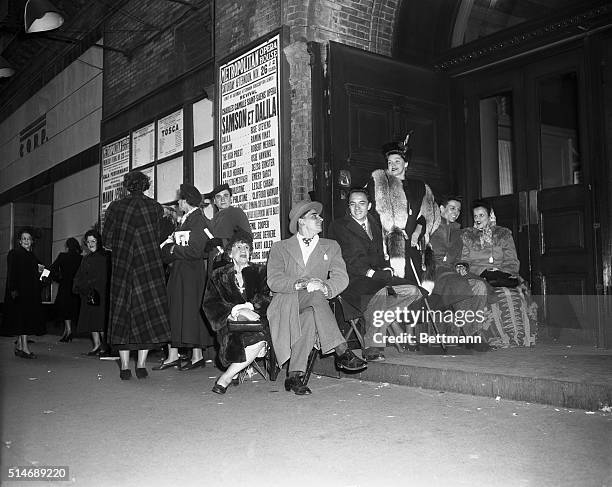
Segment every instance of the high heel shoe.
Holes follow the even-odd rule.
[[[132,376],[131,371],[130,369],[121,369],[120,372],[120,379],[123,380],[130,380]]]
[[[65,342],[63,343],[72,342],[73,338],[73,336],[71,332],[70,334],[63,336],[59,340],[59,342]]]
[[[180,358],[176,360],[168,363],[160,363],[160,365],[153,367],[152,370],[160,371],[163,370],[173,367],[180,367],[181,365],[181,360]]]
[[[179,371],[184,371],[191,370],[195,369],[199,367],[204,367],[206,362],[204,358],[193,363],[189,362],[183,366],[179,367]]]
[[[35,354],[32,352],[28,353],[23,351],[16,348],[15,348],[14,352],[16,356],[21,358],[28,359],[35,359],[37,358]]]
[[[217,394],[225,394],[227,390],[227,386],[224,387],[217,382],[216,381],[211,391]]]

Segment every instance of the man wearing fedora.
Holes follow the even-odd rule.
[[[338,243],[332,240],[320,238],[318,234],[322,231],[321,203],[305,200],[294,205],[289,214],[290,222],[289,228],[294,237],[274,243],[270,251],[267,266],[268,285],[274,295],[267,312],[273,344],[279,366],[289,361],[288,376],[285,382],[285,389],[299,395],[311,394],[310,390],[303,381],[309,355],[317,341],[323,354],[335,351],[337,368],[353,371],[365,368],[367,363],[353,354],[349,349],[340,331],[328,301],[344,290],[349,282],[345,264]]]
[[[207,255],[205,249],[208,238],[204,230],[208,227],[206,220],[199,207],[202,197],[198,189],[190,184],[182,183],[178,192],[178,206],[183,213],[176,232],[169,236],[162,248],[163,261],[170,265],[170,273],[167,288],[171,334],[171,342],[168,346],[168,358],[153,370],[163,370],[177,366],[183,371],[195,369],[204,366],[203,348],[211,341],[200,311],[200,306],[204,293],[206,282]],[[179,348],[192,348],[191,361],[182,365],[179,356]]]

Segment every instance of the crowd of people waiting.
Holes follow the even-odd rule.
[[[244,211],[231,205],[232,191],[226,183],[218,186],[203,199],[214,202],[218,212],[209,220],[201,210],[203,196],[192,184],[181,184],[177,194],[181,217],[175,222],[172,213],[144,194],[150,184],[149,178],[138,170],[126,173],[123,184],[128,194],[107,207],[102,234],[92,229],[84,235],[85,256],[81,258],[81,246],[73,237],[47,271],[32,251],[33,230],[25,228],[18,233],[18,246],[8,253],[8,270],[3,323],[17,336],[15,356],[32,359],[27,337],[42,330],[41,285],[50,278],[60,283],[55,304],[65,327],[60,341],[71,341],[76,321],[80,332],[91,332],[93,348],[86,354],[96,356],[119,351],[121,380],[131,379],[130,351],[137,351],[135,374],[140,380],[148,376],[146,361],[149,350],[167,347],[167,354],[153,370],[160,371],[175,367],[184,372],[205,366],[204,351],[217,341],[219,364],[226,370],[217,380],[212,390],[221,395],[255,359],[266,355],[272,346],[277,366],[287,365],[285,389],[299,395],[311,394],[307,384],[308,359],[315,347],[325,354],[334,352],[336,367],[352,372],[366,368],[368,362],[385,360],[386,334],[417,336],[418,329],[463,338],[466,346],[482,352],[494,347],[529,346],[535,344],[535,314],[527,286],[518,273],[519,264],[511,231],[496,224],[493,208],[484,200],[472,204],[474,226],[462,230],[457,222],[463,204],[459,196],[441,198],[437,203],[428,184],[406,176],[410,158],[407,141],[383,146],[387,168],[374,171],[367,185],[346,192],[347,214],[329,224],[328,239],[320,236],[323,229],[322,204],[315,201],[298,201],[289,212],[289,229],[293,237],[273,243],[266,265],[251,263],[253,246],[251,227]],[[344,319],[363,318],[365,326],[363,359],[351,352],[328,302],[342,295]],[[452,312],[453,319],[430,323],[380,317],[395,309]]]

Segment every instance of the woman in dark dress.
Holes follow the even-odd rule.
[[[35,354],[28,349],[28,334],[40,334],[44,332],[44,320],[41,299],[41,283],[40,276],[45,267],[32,252],[33,239],[32,230],[25,228],[18,233],[19,246],[9,251],[7,258],[7,272],[6,291],[4,304],[5,308],[5,323],[9,326],[8,333],[18,335],[15,351],[15,355],[22,358],[32,359],[36,358]]]
[[[219,355],[220,361],[227,369],[217,380],[212,391],[219,394],[224,394],[228,386],[239,373],[248,366],[258,357],[264,357],[270,339],[266,313],[271,297],[266,281],[266,267],[250,263],[250,257],[252,250],[252,240],[250,235],[238,232],[230,241],[227,247],[227,253],[233,262],[214,271],[207,285],[202,307],[212,327],[216,332],[220,346]],[[228,327],[228,319],[234,321],[260,321],[262,325],[257,331],[230,331]]]
[[[95,230],[90,230],[85,233],[84,240],[88,253],[82,260],[74,279],[73,292],[80,294],[81,303],[78,323],[79,331],[92,333],[93,349],[86,354],[90,356],[102,355],[108,352],[109,348],[105,341],[105,333],[107,324],[108,308],[108,287],[109,281],[108,277],[110,268],[109,255],[103,248],[100,234]],[[98,304],[88,303],[88,298],[93,290],[99,297]]]
[[[72,325],[78,318],[79,314],[80,300],[78,295],[73,293],[73,281],[82,259],[81,252],[81,247],[76,239],[71,237],[65,243],[66,252],[60,253],[50,268],[52,279],[59,283],[59,287],[55,303],[58,314],[58,318],[64,320],[65,328],[62,336],[59,341],[64,342],[72,341]]]

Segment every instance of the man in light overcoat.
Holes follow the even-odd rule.
[[[334,352],[336,356],[336,367],[347,370],[359,370],[366,367],[366,362],[354,355],[348,348],[345,340],[340,331],[328,301],[344,290],[348,284],[348,276],[338,243],[332,240],[320,238],[318,234],[322,231],[321,202],[301,201],[290,210],[290,230],[294,237],[274,243],[270,251],[267,266],[268,285],[273,293],[273,298],[267,312],[273,344],[279,365],[289,361],[288,376],[285,382],[285,389],[299,395],[312,393],[303,380],[309,354],[317,341],[323,354]]]

